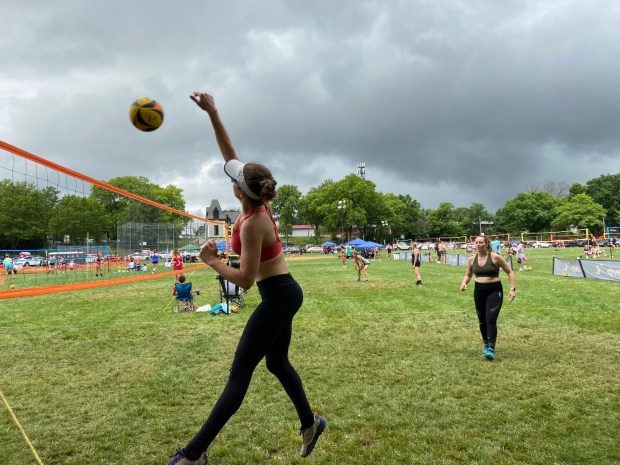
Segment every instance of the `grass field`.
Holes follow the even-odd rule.
[[[299,458],[299,427],[294,408],[275,379],[260,364],[243,405],[210,447],[211,464],[607,464],[620,463],[620,283],[552,276],[551,255],[576,258],[580,251],[569,249],[563,251],[529,250],[531,272],[517,272],[517,300],[504,304],[500,317],[496,361],[484,361],[472,297],[473,283],[465,293],[458,292],[464,269],[445,265],[422,264],[423,288],[416,288],[409,261],[371,261],[369,283],[357,283],[351,263],[343,269],[336,257],[288,258],[289,268],[304,289],[305,303],[295,320],[291,357],[301,376],[313,407],[329,419],[328,427],[310,458]],[[240,333],[258,298],[255,287],[245,296],[248,307],[236,315],[215,317],[202,313],[172,313],[171,277],[85,291],[0,301],[0,387],[44,464],[164,464],[177,446],[184,446],[200,426],[223,387]],[[37,463],[5,407],[0,410],[0,462],[17,465]],[[190,276],[195,285],[204,289],[198,304],[220,302],[213,271],[200,269]]]

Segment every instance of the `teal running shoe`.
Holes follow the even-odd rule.
[[[487,360],[494,360],[495,358],[494,348],[490,347],[487,347],[484,352],[484,355]]]

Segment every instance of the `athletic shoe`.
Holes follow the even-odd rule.
[[[302,445],[300,453],[301,457],[307,457],[313,450],[319,437],[323,432],[327,424],[327,419],[315,413],[314,418],[314,424],[310,427],[306,429],[300,429],[300,434],[302,437]]]
[[[199,459],[193,461],[186,458],[181,449],[177,449],[176,453],[170,456],[171,460],[168,465],[208,465],[208,461],[207,452],[204,452]]]
[[[482,351],[483,354],[486,358],[486,354],[487,352],[489,347],[487,343],[485,343]]]
[[[488,360],[494,360],[495,358],[494,348],[490,347],[487,347],[484,353],[485,358]]]

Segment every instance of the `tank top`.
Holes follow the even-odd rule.
[[[270,211],[265,206],[251,211],[239,221],[238,225],[233,230],[231,240],[232,249],[236,254],[241,255],[242,251],[242,245],[240,237],[240,230],[244,221],[255,214],[264,212],[268,213],[273,224],[276,240],[272,245],[262,248],[260,260],[261,263],[272,259],[278,256],[282,251],[282,247],[277,227],[274,219]]]
[[[478,277],[499,277],[499,268],[493,263],[491,253],[488,253],[487,259],[484,265],[480,266],[478,263],[478,254],[475,255],[472,266],[472,270],[474,274]]]

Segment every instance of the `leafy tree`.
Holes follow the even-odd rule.
[[[111,237],[115,238],[118,225],[129,222],[178,224],[180,230],[188,220],[165,210],[159,209],[97,186],[93,186],[90,196],[104,206],[105,218],[104,230],[108,232]],[[126,176],[114,178],[106,182],[114,186],[140,196],[182,211],[185,209],[185,202],[182,195],[182,190],[175,186],[168,186],[164,188],[152,183],[145,177]]]
[[[6,248],[14,249],[23,248],[36,248],[43,247],[47,244],[48,222],[57,200],[58,191],[51,187],[40,189],[30,183],[22,182],[13,183],[9,180],[1,180],[0,185],[0,243]]]
[[[616,225],[620,224],[620,173],[612,175],[610,174],[600,176],[591,180],[586,183],[586,193],[597,203],[603,206],[606,211],[605,222],[606,225]]]
[[[467,214],[461,224],[463,225],[462,233],[466,232],[472,235],[479,235],[481,228],[483,232],[489,232],[495,229],[495,227],[490,228],[487,230],[483,222],[495,222],[494,215],[493,215],[487,211],[486,207],[482,203],[474,202],[467,210]]]
[[[382,214],[384,207],[380,193],[376,192],[374,183],[368,180],[363,179],[354,174],[350,174],[334,184],[332,194],[337,196],[331,200],[338,215],[337,202],[342,199],[346,200],[347,204],[345,212],[345,226],[348,230],[347,238],[354,227],[355,225],[364,237],[368,235],[368,226],[376,224],[381,221]]]
[[[578,194],[585,194],[586,192],[586,187],[579,183],[574,183],[570,186],[569,191],[569,196],[574,196]]]
[[[430,226],[430,237],[451,237],[463,234],[463,228],[456,219],[454,205],[449,202],[442,202],[436,210],[429,210]]]
[[[419,202],[408,195],[399,195],[398,198],[401,202],[402,206],[401,210],[396,212],[396,218],[389,223],[394,236],[412,239],[418,237],[422,237],[426,236],[426,231],[425,214]]]
[[[391,242],[390,237],[394,235],[400,235],[407,225],[406,219],[404,215],[407,207],[402,196],[397,196],[390,193],[386,194],[378,193],[382,204],[378,213],[378,217],[373,219],[375,226],[375,236],[374,240],[377,242]]]
[[[306,195],[300,199],[300,206],[299,210],[301,218],[306,224],[311,224],[315,226],[315,235],[317,239],[320,235],[321,226],[326,226],[328,222],[333,224],[340,225],[339,219],[332,218],[333,212],[329,203],[332,196],[331,193],[334,183],[330,180],[326,180],[320,186],[310,189]],[[336,227],[325,228],[331,231],[339,230],[340,226]]]
[[[547,192],[538,191],[530,193],[520,193],[514,198],[506,202],[502,208],[496,214],[497,218],[508,230],[514,233],[525,230],[536,232],[549,230],[554,217],[553,210],[559,202]]]
[[[299,216],[301,193],[297,187],[293,185],[283,185],[277,189],[276,196],[272,202],[272,206],[274,214],[279,219],[280,229],[284,229],[285,235],[288,242],[288,235],[291,230],[292,225],[296,222]]]
[[[603,226],[603,219],[606,213],[605,209],[600,205],[594,202],[592,198],[586,194],[577,194],[564,201],[554,209],[555,218],[552,222],[552,226],[557,228],[566,229],[571,227],[588,228],[599,234]]]
[[[65,236],[69,236],[72,243],[85,243],[87,238],[92,238],[95,242],[99,242],[105,238],[105,215],[103,206],[91,197],[86,198],[74,195],[66,195],[56,204],[53,214],[50,219],[49,226],[49,231],[52,237],[57,240],[62,240]]]

